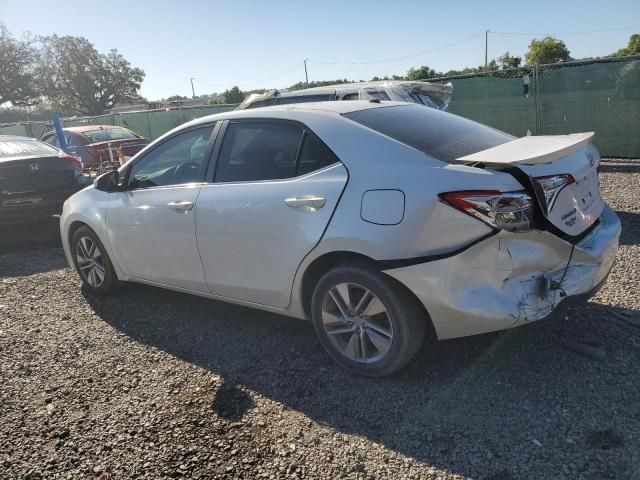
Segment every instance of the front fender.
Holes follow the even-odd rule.
[[[106,225],[107,205],[112,194],[100,191],[91,186],[70,197],[64,204],[63,211],[60,218],[60,227],[62,244],[68,264],[71,268],[75,268],[72,257],[70,241],[71,231],[79,223],[86,225],[94,231],[104,246],[117,274],[119,279],[125,280],[125,276],[120,268],[114,255],[108,239]]]

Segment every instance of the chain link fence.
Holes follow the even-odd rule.
[[[464,76],[431,79],[432,82],[452,83],[454,87],[452,99],[448,111],[489,125],[517,136],[523,136],[529,133],[536,135],[548,135],[592,131],[596,133],[595,142],[603,156],[625,158],[640,158],[640,56],[611,58],[509,69]]]
[[[454,86],[453,95],[448,111],[489,125],[519,137],[530,133],[535,135],[558,134],[592,131],[596,133],[595,142],[603,156],[622,158],[640,158],[640,56],[611,58],[501,70],[463,76],[430,79],[429,82],[451,82]],[[90,124],[118,125],[126,127],[152,140],[173,128],[192,119],[234,109],[236,105],[212,105],[120,113],[101,116],[63,119],[63,126]],[[45,122],[25,122],[20,124],[0,125],[0,134],[12,134],[38,137],[53,127]]]
[[[154,140],[170,130],[190,120],[217,113],[233,110],[238,105],[232,104],[218,104],[214,105],[179,107],[131,112],[125,112],[96,116],[61,118],[63,127],[86,125],[116,125],[128,128],[150,140]],[[39,138],[46,132],[53,130],[53,122],[21,122],[17,123],[0,125],[0,134],[18,135]]]

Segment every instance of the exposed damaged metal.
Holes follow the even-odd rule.
[[[385,272],[413,289],[424,304],[429,306],[429,312],[439,338],[451,338],[487,332],[516,326],[547,317],[566,297],[588,293],[600,285],[610,270],[617,250],[620,222],[608,205],[602,213],[600,227],[577,244],[573,245],[549,232],[535,231],[520,233],[501,232],[469,248],[458,255],[422,264],[387,270]]]

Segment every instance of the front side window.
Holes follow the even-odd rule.
[[[299,125],[281,122],[256,122],[247,122],[230,123],[225,134],[217,163],[215,178],[215,182],[228,182],[273,180],[294,177],[296,173],[296,160],[303,133],[303,129]]]
[[[56,156],[61,153],[58,150],[43,142],[33,139],[23,138],[25,139],[0,141],[0,159],[16,157]]]
[[[206,154],[208,142],[214,127],[212,125],[181,133],[171,138],[149,152],[133,165],[129,177],[129,188],[144,188],[202,182],[204,181],[209,157]]]

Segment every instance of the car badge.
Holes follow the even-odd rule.
[[[28,164],[29,168],[33,174],[39,171],[40,167],[39,163],[33,162]]]

